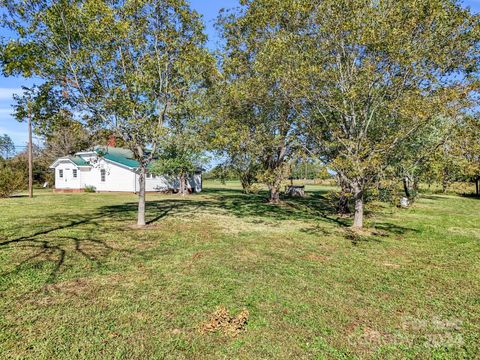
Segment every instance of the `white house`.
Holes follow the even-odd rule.
[[[94,187],[96,191],[103,192],[128,192],[135,193],[139,191],[139,175],[137,171],[139,164],[133,157],[133,153],[127,149],[112,147],[104,147],[98,146],[93,149],[95,150],[76,153],[74,156],[68,156],[57,159],[50,167],[55,170],[55,190],[61,192],[78,192],[82,191],[87,187]],[[146,192],[159,192],[176,191],[180,188],[178,178],[165,176],[156,176],[152,174],[147,174],[146,181]],[[196,173],[189,177],[188,186],[190,191],[194,192],[198,192],[202,191],[202,174],[200,168]]]

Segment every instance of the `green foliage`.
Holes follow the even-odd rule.
[[[478,118],[478,113],[473,115],[465,115],[457,118],[455,122],[451,123],[440,144],[428,154],[428,161],[421,167],[421,179],[430,184],[437,182],[442,185],[442,190],[445,192],[452,183],[456,181],[474,181],[480,177],[480,139],[479,135],[480,131],[480,124]]]
[[[184,107],[182,113],[168,122],[165,130],[166,132],[156,154],[154,163],[150,166],[149,171],[155,174],[162,175],[169,175],[179,178],[180,182],[180,194],[187,194],[187,176],[195,173],[202,168],[208,162],[208,158],[204,153],[204,146],[203,139],[200,135],[202,124],[202,119],[199,115],[202,111],[196,107],[197,101],[186,101],[183,105]],[[201,95],[197,100],[203,99]]]
[[[25,184],[25,180],[24,173],[13,166],[12,162],[3,160],[0,159],[0,198],[8,197],[12,195],[17,191],[23,188]]]
[[[467,116],[463,117],[457,126],[454,135],[453,147],[452,151],[461,167],[461,174],[466,180],[471,179],[476,179],[480,177],[480,114],[478,113],[471,116]]]
[[[444,147],[445,143],[455,127],[455,122],[452,118],[438,117],[433,119],[428,125],[418,128],[409,138],[404,140],[403,146],[399,147],[391,159],[388,167],[383,172],[380,182],[384,183],[389,182],[389,189],[397,182],[401,180],[403,184],[405,195],[413,202],[418,194],[418,184],[422,181],[431,181],[432,172],[436,158],[440,150]]]
[[[45,138],[44,145],[40,154],[40,157],[45,159],[45,162],[53,163],[58,158],[68,155],[72,155],[78,152],[93,148],[94,145],[105,145],[108,141],[102,139],[97,143],[99,139],[80,123],[75,121],[70,121],[70,122],[58,127]]]
[[[18,40],[8,42],[3,48],[2,61],[5,73],[9,75],[11,66],[21,61],[25,46],[40,47],[43,53],[30,68],[34,74],[46,81],[30,101],[38,108],[35,114],[51,113],[48,109],[58,110],[65,107],[73,109],[83,119],[113,129],[123,137],[141,163],[151,160],[145,150],[147,144],[155,146],[163,133],[163,125],[177,110],[189,93],[195,92],[203,78],[210,57],[204,48],[205,38],[199,15],[191,10],[184,0],[175,0],[164,3],[153,1],[114,3],[106,1],[54,2],[31,3],[8,1],[9,12],[3,23],[18,35]],[[20,119],[25,109],[18,111]]]
[[[0,135],[0,157],[7,158],[15,153],[15,147],[13,142],[11,138],[6,134],[2,135]]]
[[[478,157],[475,143],[476,137],[460,136],[453,143],[444,137],[472,107],[478,85],[480,19],[455,0],[407,0],[403,1],[329,0],[318,2],[303,0],[245,0],[236,9],[220,14],[217,25],[224,41],[217,65],[205,46],[206,39],[200,17],[185,0],[120,2],[83,0],[71,2],[5,0],[2,25],[16,36],[2,42],[0,58],[4,74],[35,75],[44,81],[41,86],[26,91],[24,96],[17,99],[16,116],[20,120],[32,115],[36,132],[50,137],[74,123],[89,130],[89,136],[104,128],[123,138],[124,145],[133,151],[143,174],[153,159],[158,157],[157,170],[182,176],[193,169],[197,157],[207,148],[228,159],[224,165],[236,172],[246,190],[255,182],[263,182],[270,188],[270,201],[278,202],[281,185],[293,166],[294,178],[300,175],[295,163],[300,156],[318,159],[325,167],[318,170],[322,177],[328,177],[327,168],[336,171],[343,194],[352,193],[356,203],[356,226],[362,226],[364,197],[376,190],[382,181],[403,178],[407,194],[412,194],[418,181],[441,174],[445,184],[462,176],[478,179]],[[477,126],[461,125],[456,131],[473,134]],[[145,192],[140,181],[140,195]]]
[[[95,186],[90,185],[86,185],[88,186],[85,186],[84,191],[87,193],[95,193],[96,191],[96,190]]]
[[[153,1],[66,1],[6,0],[3,5],[8,9],[1,23],[14,34],[14,39],[4,43],[0,52],[2,67],[5,74],[19,73],[38,77],[48,84],[49,99],[61,99],[62,108],[66,109],[80,121],[90,126],[112,129],[116,135],[121,136],[140,164],[142,179],[146,168],[155,156],[156,149],[165,133],[166,124],[185,110],[183,104],[204,86],[213,67],[212,59],[205,47],[206,38],[200,16],[190,8],[186,0]],[[144,225],[145,190],[144,181],[140,181],[139,198],[139,225]],[[38,97],[34,100],[29,98],[27,109],[34,103],[43,108],[50,101],[44,101]],[[32,51],[36,61],[32,62]]]
[[[203,179],[206,180],[220,180],[223,184],[227,181],[238,180],[238,178],[237,174],[234,170],[233,168],[225,166],[222,164],[220,164],[207,171],[203,174]]]
[[[47,139],[51,137],[55,132],[62,128],[66,128],[76,122],[73,115],[74,109],[74,105],[66,95],[65,90],[62,90],[54,81],[48,81],[38,86],[36,85],[29,88],[23,87],[23,94],[14,94],[14,116],[17,121],[25,123],[30,116],[34,133]]]
[[[294,157],[301,147],[297,141],[302,99],[298,95],[291,77],[290,69],[295,66],[293,55],[295,51],[291,46],[295,32],[301,30],[293,17],[286,23],[283,11],[289,12],[291,2],[275,2],[255,1],[244,3],[245,7],[220,15],[218,24],[225,41],[221,63],[222,81],[218,84],[217,95],[215,99],[216,139],[230,160],[230,165],[234,167],[242,178],[247,189],[254,180],[265,183],[271,190],[271,201],[276,201],[281,184],[289,172],[288,162]]]
[[[33,148],[33,181],[35,186],[42,186],[46,182],[52,184],[54,180],[54,176],[53,171],[48,167],[53,163],[44,156],[42,149],[34,145]],[[23,186],[26,187],[28,179],[28,150],[26,149],[8,160],[8,164],[15,172],[19,174],[19,178],[23,179]]]
[[[159,154],[159,157],[154,162],[150,168],[150,172],[155,174],[162,175],[162,174],[167,175],[177,176],[181,174],[194,174],[206,162],[206,158],[199,153],[191,152],[179,152],[174,148],[167,149],[163,149]]]
[[[298,12],[297,18],[308,18],[308,25],[295,44],[300,47],[293,76],[307,101],[309,112],[306,121],[308,131],[320,157],[331,168],[341,175],[354,192],[358,206],[357,226],[361,226],[363,195],[379,181],[385,169],[398,159],[399,155],[414,152],[413,147],[403,152],[416,132],[423,132],[440,117],[455,118],[459,112],[471,106],[479,61],[477,49],[479,31],[478,18],[452,0],[356,1],[327,0],[314,4],[310,13]]]
[[[318,161],[307,159],[301,159],[294,163],[291,170],[291,177],[295,179],[306,179],[313,180],[318,179],[322,180],[331,179],[332,175],[328,171],[328,169],[325,165]]]

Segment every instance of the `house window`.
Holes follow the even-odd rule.
[[[78,175],[77,170],[78,169],[74,169],[72,170],[73,174],[73,178],[77,178]]]
[[[63,169],[60,169],[59,172],[59,177],[62,178],[63,178]]]
[[[103,169],[101,169],[101,182],[105,182],[106,180],[106,171]]]

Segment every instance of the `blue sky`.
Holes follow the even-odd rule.
[[[11,106],[13,102],[12,97],[13,93],[19,93],[22,85],[27,86],[32,86],[33,80],[18,78],[5,78],[0,75],[0,134],[8,134],[19,148],[25,145],[27,138],[27,134],[26,125],[18,122],[12,118],[11,114],[12,110]],[[214,22],[220,9],[234,7],[238,4],[238,0],[191,0],[190,2],[193,8],[203,15],[209,38],[209,45],[212,49],[219,40],[214,28]],[[480,0],[465,0],[463,3],[475,12],[480,12]],[[0,35],[4,35],[0,29]]]

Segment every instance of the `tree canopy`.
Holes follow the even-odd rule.
[[[110,129],[123,139],[140,163],[140,189],[138,225],[145,225],[145,200],[144,187],[146,168],[151,161],[171,119],[177,116],[184,102],[201,87],[212,67],[211,58],[204,46],[206,41],[200,16],[190,8],[186,0],[154,1],[150,0],[138,1],[27,1],[5,0],[4,5],[7,15],[2,23],[16,34],[16,38],[3,45],[1,55],[4,74],[34,75],[44,80],[49,89],[69,100],[63,102],[78,119]]]
[[[365,199],[386,179],[403,179],[406,196],[411,197],[419,179],[440,174],[445,182],[458,177],[456,171],[471,179],[479,180],[478,149],[478,118],[473,109],[478,105],[480,18],[456,0],[322,0],[240,0],[240,7],[220,13],[216,24],[222,40],[217,59],[207,50],[203,24],[199,14],[191,10],[186,0],[139,1],[49,0],[3,0],[3,26],[14,32],[15,38],[3,41],[0,51],[2,70],[7,75],[35,76],[43,80],[42,84],[17,99],[16,113],[19,120],[31,114],[37,132],[47,138],[75,135],[75,130],[88,129],[90,135],[102,129],[120,136],[139,162],[140,187],[138,225],[145,225],[145,179],[147,168],[178,176],[185,191],[185,176],[198,166],[207,149],[226,158],[224,166],[238,174],[246,190],[257,180],[269,186],[269,202],[279,203],[282,183],[303,158],[322,166],[323,174],[334,173],[341,188],[341,203],[350,195],[355,201],[354,227],[362,228]],[[73,133],[65,132],[71,126]]]
[[[4,135],[0,135],[0,154],[3,158],[7,158],[12,155],[13,155],[15,151],[15,147],[13,142],[11,138],[6,134],[2,134]]]
[[[297,63],[297,83],[308,102],[309,111],[307,121],[308,133],[317,141],[319,154],[349,185],[356,199],[355,226],[361,227],[363,223],[363,201],[365,192],[378,177],[392,162],[415,134],[429,126],[439,117],[458,118],[458,113],[472,105],[471,95],[478,87],[477,75],[479,60],[478,45],[479,35],[478,16],[474,16],[455,1],[445,0],[368,1],[364,0],[347,1],[327,0],[315,4],[308,15],[309,21],[301,40],[305,50]]]

